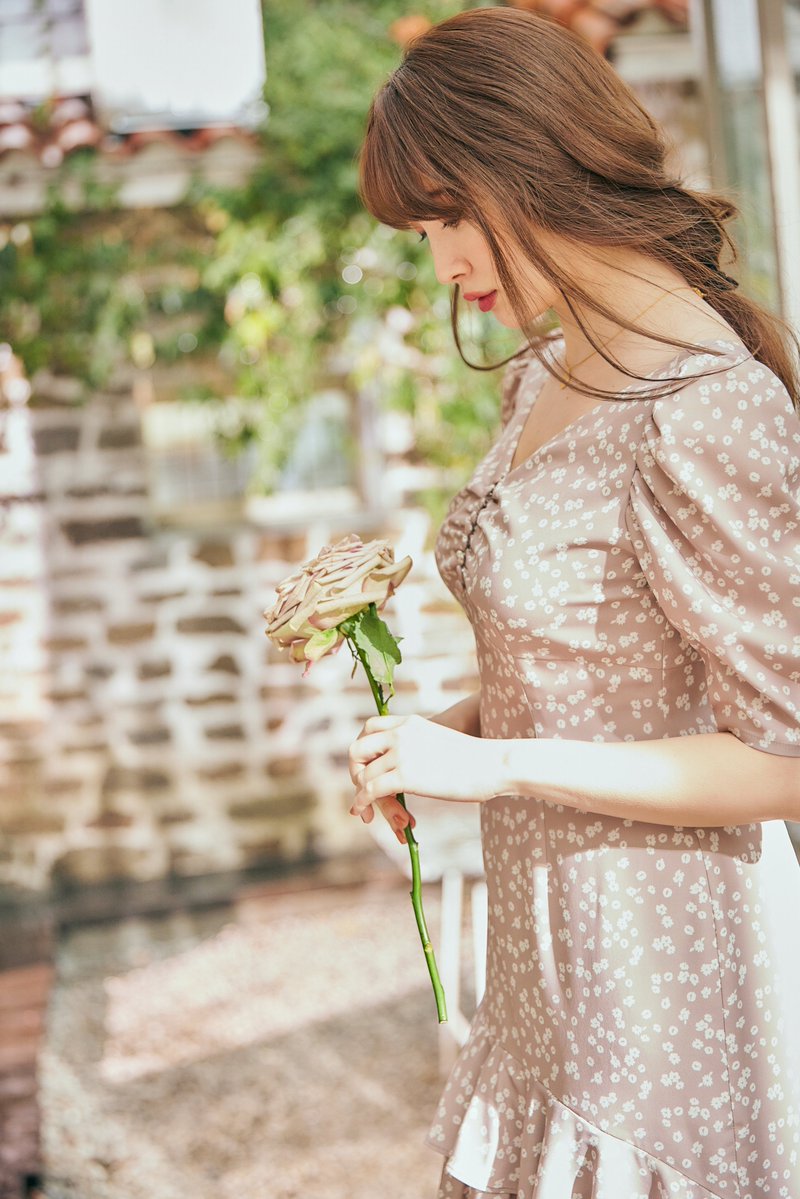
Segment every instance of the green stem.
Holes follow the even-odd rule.
[[[404,831],[410,854],[412,874],[412,888],[410,895],[418,929],[435,996],[438,1020],[440,1024],[447,1022],[447,1016],[444,991],[439,975],[433,948],[426,924],[422,902],[419,856],[419,847],[409,823]],[[358,656],[366,673],[379,715],[388,715],[388,704],[384,698],[382,688],[372,674],[366,654],[348,637],[352,651]],[[397,793],[396,798],[407,812],[404,793]]]

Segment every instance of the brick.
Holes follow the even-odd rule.
[[[223,633],[244,634],[245,630],[239,622],[226,615],[217,615],[215,616],[205,616],[189,617],[178,620],[177,627],[179,632],[191,634],[219,634]]]
[[[177,808],[164,811],[158,815],[158,820],[159,824],[168,826],[174,824],[185,823],[196,820],[199,814],[194,810]]]
[[[144,681],[150,679],[166,677],[172,675],[172,665],[167,659],[162,659],[157,661],[144,662],[139,665],[138,670],[138,675],[139,679]]]
[[[75,637],[59,637],[42,640],[43,647],[50,653],[61,653],[88,649],[88,643],[85,638]]]
[[[131,564],[130,571],[137,572],[152,570],[163,570],[167,568],[169,564],[169,556],[165,550],[152,550],[142,558]]]
[[[0,1041],[5,1042],[14,1041],[19,1037],[29,1037],[40,1034],[44,1028],[45,1022],[43,1006],[26,1004],[4,1011],[2,1033],[0,1033]]]
[[[69,849],[54,863],[52,870],[54,888],[70,891],[84,884],[106,882],[119,879],[141,879],[153,876],[154,855],[148,847],[111,845],[107,846],[87,846]]]
[[[451,616],[459,607],[454,598],[452,601],[434,599],[436,600],[429,600],[420,604],[420,612],[426,615],[444,615]]]
[[[26,1035],[17,1034],[13,1043],[0,1041],[0,1074],[26,1066],[33,1066],[37,1060],[41,1037],[38,1032],[30,1032]]]
[[[196,696],[186,697],[184,701],[188,707],[200,707],[222,703],[227,704],[235,702],[236,697],[233,694],[225,692],[209,693],[203,696]]]
[[[81,792],[84,788],[85,784],[83,779],[75,778],[68,778],[54,779],[50,778],[44,784],[44,790],[48,798],[66,797],[75,795]]]
[[[152,639],[155,633],[155,622],[137,622],[111,626],[107,632],[108,639],[111,644],[121,645],[132,644],[146,640]]]
[[[281,841],[277,838],[260,838],[251,843],[239,846],[240,860],[243,867],[270,865],[283,862],[284,858]]]
[[[87,823],[86,828],[113,829],[123,827],[130,827],[134,822],[133,817],[126,813],[107,809],[102,812],[92,820]]]
[[[407,678],[395,678],[394,683],[395,691],[399,693],[418,693],[420,689],[417,681]]]
[[[141,430],[139,424],[127,424],[110,425],[101,429],[97,442],[99,449],[122,449],[138,447],[141,443]]]
[[[103,663],[92,663],[84,667],[84,672],[88,678],[97,679],[102,681],[107,679],[113,675],[114,669],[111,665]]]
[[[237,662],[234,657],[228,654],[223,654],[216,657],[208,666],[208,671],[216,671],[228,673],[238,676],[241,672]]]
[[[171,733],[169,729],[163,726],[142,730],[129,732],[128,737],[132,744],[139,746],[155,745],[168,743],[171,739]]]
[[[80,499],[84,500],[108,497],[112,494],[112,488],[109,486],[97,485],[80,485],[69,488],[66,493],[69,498]]]
[[[285,756],[287,757],[276,758],[272,760],[267,764],[266,771],[267,775],[272,778],[285,778],[294,776],[300,773],[303,767],[303,758],[299,756]]]
[[[5,835],[11,836],[59,834],[64,831],[64,818],[55,813],[39,812],[27,809],[14,816],[3,818],[0,822],[0,828]]]
[[[170,786],[172,781],[170,775],[163,771],[144,768],[129,768],[117,766],[112,766],[108,770],[103,780],[102,787],[102,794],[106,796],[117,791],[126,790],[148,792],[164,789]]]
[[[244,766],[238,762],[229,762],[201,768],[196,771],[198,779],[206,781],[221,781],[239,777],[244,774]]]
[[[315,800],[311,792],[304,791],[297,794],[270,798],[260,797],[248,800],[236,801],[229,805],[228,812],[231,818],[237,820],[247,820],[292,817],[309,810],[314,806]]]
[[[38,1004],[45,1001],[54,980],[54,967],[48,962],[36,962],[36,963],[4,969],[0,974],[0,1008],[6,1010],[32,1000]]]
[[[68,615],[83,612],[94,612],[103,610],[104,606],[103,602],[94,597],[88,596],[67,598],[56,601],[53,606],[56,613],[60,615]]]
[[[208,740],[244,740],[245,736],[243,727],[239,724],[228,724],[226,725],[210,726],[204,731]]]
[[[49,699],[54,703],[65,703],[79,701],[83,701],[88,699],[88,692],[84,689],[55,689],[50,692]]]
[[[186,589],[178,589],[176,590],[157,592],[150,592],[141,596],[141,601],[145,603],[158,605],[169,601],[186,597],[188,593]]]
[[[479,685],[479,679],[474,675],[463,675],[444,680],[442,683],[442,690],[447,691],[464,691],[468,692],[475,691]]]
[[[73,545],[77,545],[114,540],[141,538],[145,533],[143,522],[137,517],[120,517],[94,521],[67,521],[62,523],[62,530]]]
[[[28,405],[34,408],[61,407],[65,405],[71,405],[81,400],[84,393],[84,384],[78,379],[68,375],[51,374],[43,371],[36,373],[32,382],[33,391]]]
[[[214,541],[208,541],[200,544],[193,555],[194,560],[203,562],[213,568],[221,568],[234,566],[234,556],[230,545],[226,542]]]
[[[80,437],[80,425],[65,425],[52,427],[43,427],[33,430],[33,441],[36,455],[47,455],[59,452],[67,452],[74,451],[78,448]]]
[[[34,1071],[7,1074],[0,1077],[0,1107],[5,1107],[7,1103],[14,1101],[35,1099],[37,1095],[37,1079]]]
[[[121,482],[120,484],[109,484],[79,485],[68,489],[66,493],[68,497],[83,500],[110,497],[144,497],[148,495],[147,488],[139,484],[126,484]]]
[[[256,551],[257,559],[261,561],[277,561],[293,563],[306,559],[307,541],[305,534],[276,534],[262,534],[259,539]]]

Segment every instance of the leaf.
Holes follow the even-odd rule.
[[[372,675],[377,682],[389,686],[392,696],[394,693],[393,678],[394,668],[402,659],[397,640],[378,614],[373,603],[367,609],[363,610],[353,628],[352,635],[356,645],[365,655]]]
[[[313,662],[317,661],[331,650],[336,644],[339,638],[338,628],[333,627],[326,630],[316,630],[306,643],[304,653],[307,660]]]

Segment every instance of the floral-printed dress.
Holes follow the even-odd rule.
[[[677,827],[610,817],[508,793],[480,806],[489,917],[486,990],[427,1134],[427,1143],[445,1156],[438,1199],[800,1199],[800,869],[783,820],[728,827]],[[784,385],[737,340],[702,342],[725,356],[682,351],[651,379],[686,379],[668,398],[647,398],[644,380],[595,405],[511,470],[514,450],[547,371],[531,353],[511,362],[504,379],[502,432],[467,484],[453,499],[435,542],[438,569],[474,627],[480,677],[482,735],[607,741],[644,740],[727,731],[762,753],[800,757],[800,424]]]

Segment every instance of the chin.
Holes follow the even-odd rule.
[[[512,329],[518,329],[520,326],[513,312],[510,308],[506,309],[504,301],[499,298],[491,310],[491,315],[501,324],[505,327]]]

